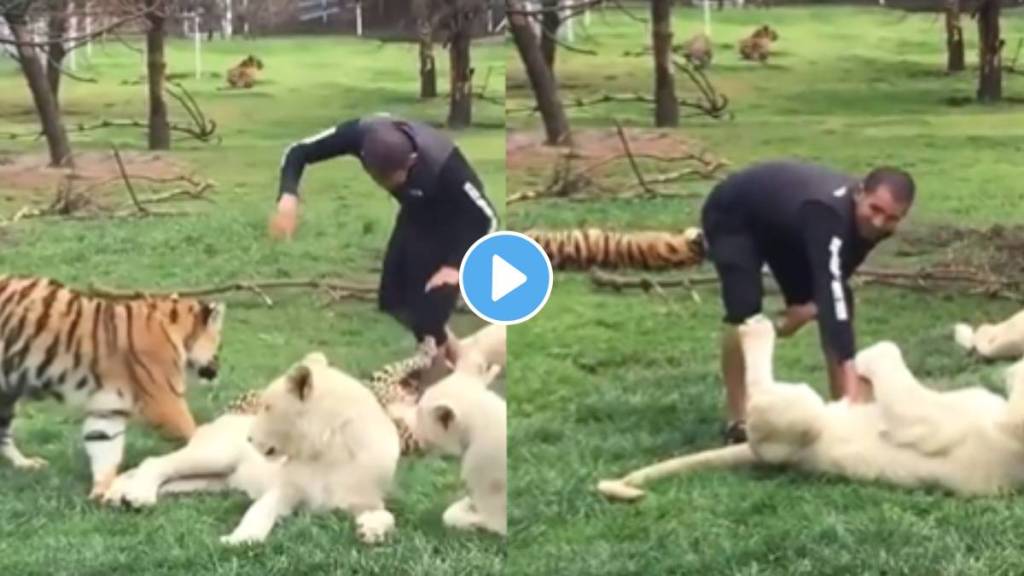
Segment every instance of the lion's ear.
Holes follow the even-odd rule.
[[[308,399],[312,392],[313,382],[312,372],[308,366],[303,365],[299,365],[292,370],[288,377],[287,383],[289,392],[296,396],[300,401],[304,401]]]

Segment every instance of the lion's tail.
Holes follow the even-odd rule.
[[[616,480],[603,480],[598,483],[598,491],[610,499],[632,501],[644,496],[644,492],[640,487],[660,478],[675,475],[680,475],[706,469],[724,469],[752,465],[757,459],[747,443],[721,448],[708,450],[694,454],[673,458],[642,468]]]

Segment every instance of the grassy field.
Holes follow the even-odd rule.
[[[274,244],[266,236],[266,222],[275,199],[279,161],[285,145],[349,118],[379,111],[443,123],[447,101],[419,102],[415,46],[326,38],[215,42],[204,52],[204,68],[219,75],[182,81],[219,126],[220,146],[177,140],[168,157],[217,182],[212,204],[172,205],[171,209],[194,208],[195,215],[171,218],[67,221],[28,220],[0,228],[0,270],[6,273],[49,275],[80,287],[92,282],[124,288],[181,288],[244,279],[331,276],[373,281],[396,208],[389,196],[375,186],[353,158],[308,168],[302,190],[305,201],[299,234],[291,244]],[[503,569],[506,547],[500,540],[480,535],[452,534],[441,527],[441,512],[460,492],[457,463],[433,458],[402,463],[392,506],[399,528],[395,541],[373,550],[358,544],[351,521],[342,515],[299,515],[280,524],[264,547],[227,551],[216,541],[239,521],[248,503],[242,495],[189,497],[139,514],[103,509],[86,501],[90,481],[77,416],[51,404],[24,404],[16,421],[16,434],[23,451],[49,459],[49,470],[29,475],[0,465],[0,573],[22,576],[52,574],[497,574]],[[399,325],[364,302],[333,302],[310,292],[275,293],[271,309],[250,295],[229,296],[219,389],[192,388],[189,397],[199,420],[208,420],[242,390],[262,386],[311,349],[323,350],[333,362],[361,375],[410,353],[414,342]],[[96,77],[98,84],[65,83],[62,104],[69,122],[94,122],[104,118],[145,118],[144,86],[127,84],[141,75],[140,56],[113,42],[95,49],[90,66],[80,62],[79,72]],[[501,105],[478,101],[474,112],[481,125],[456,137],[480,172],[494,205],[504,207],[504,111]],[[0,58],[0,131],[17,132],[34,129],[28,91],[8,60]],[[104,153],[112,140],[131,158],[147,158],[142,130],[106,130],[72,135],[75,151]],[[224,71],[251,51],[264,60],[263,81],[250,91],[218,91]],[[493,68],[489,92],[498,96],[504,87],[504,47],[494,43],[473,49],[478,81]],[[0,214],[7,219],[25,205],[44,206],[54,189],[26,191],[0,179]],[[172,448],[141,425],[130,428],[125,465]],[[193,73],[190,44],[174,42],[169,45],[169,73]],[[2,140],[0,159],[45,152],[41,142]],[[455,330],[462,332],[480,324],[474,318],[459,316]],[[439,58],[440,89],[445,92],[446,58]],[[184,114],[171,102],[172,116],[181,120]],[[121,187],[109,194],[127,200]]]
[[[718,446],[724,406],[717,352],[721,309],[715,288],[699,289],[700,303],[681,290],[664,296],[598,292],[582,274],[560,273],[544,313],[512,332],[510,369],[512,508],[509,574],[702,574],[782,575],[1021,574],[1024,568],[1016,534],[1024,521],[1023,509],[1012,499],[956,500],[930,491],[902,492],[882,487],[780,473],[710,473],[654,484],[646,499],[633,506],[611,505],[596,494],[595,482],[674,454]],[[715,44],[732,44],[762,22],[779,29],[778,55],[767,67],[740,61],[733,49],[719,47],[709,78],[731,99],[735,120],[685,119],[675,133],[698,142],[740,167],[761,159],[790,156],[823,161],[859,174],[878,163],[896,163],[914,172],[920,195],[905,231],[919,238],[933,237],[955,226],[976,228],[1019,223],[1024,211],[1019,169],[1024,140],[1024,107],[1018,102],[989,107],[947,105],[947,98],[973,96],[977,70],[951,77],[944,75],[944,34],[940,18],[875,9],[823,8],[732,11],[713,14]],[[935,386],[1000,385],[1002,365],[976,362],[954,348],[951,326],[954,321],[994,319],[1016,310],[1014,304],[978,298],[918,294],[878,287],[857,290],[859,345],[894,338],[904,349],[913,370]],[[643,26],[609,10],[607,17],[596,16],[578,46],[599,51],[599,57],[560,51],[556,67],[566,97],[649,91],[653,83],[650,60],[622,56],[647,43]],[[698,223],[699,198],[636,201],[530,202],[509,206],[510,228],[593,226],[678,229]],[[827,388],[814,324],[778,346],[778,376],[811,382],[822,394]],[[616,103],[569,110],[576,130],[607,130],[614,117],[631,127],[651,127],[653,114],[648,105]],[[535,163],[509,173],[509,195],[547,180],[551,166]],[[517,59],[509,55],[509,108],[516,109],[530,104],[527,82]],[[701,14],[696,10],[676,10],[677,41],[700,30]],[[1002,22],[1009,47],[1024,33],[1024,14],[1009,11]],[[896,240],[868,260],[870,265],[902,265]],[[510,132],[540,131],[536,116],[509,115]],[[1024,76],[1006,76],[1006,95],[1024,97]],[[972,21],[965,21],[969,63],[975,60],[976,34]],[[711,182],[681,183],[675,188],[704,195]],[[782,303],[770,295],[765,309],[775,311]],[[611,179],[633,181],[625,167]]]

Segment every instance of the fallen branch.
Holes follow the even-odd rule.
[[[266,293],[268,290],[301,288],[323,290],[329,293],[332,297],[370,301],[375,301],[377,289],[373,286],[356,284],[345,280],[325,278],[326,279],[291,279],[239,281],[213,286],[171,291],[125,291],[107,288],[92,283],[87,290],[88,295],[116,299],[132,299],[176,296],[197,298],[239,292],[247,292],[255,294],[268,306],[272,306],[273,302]]]
[[[140,214],[145,215],[149,215],[150,211],[141,204],[138,199],[131,181],[127,173],[119,151],[116,145],[111,144],[114,156],[121,176],[134,205]]]
[[[867,269],[858,271],[854,276],[854,281],[863,284],[873,284],[918,291],[953,290],[967,288],[967,293],[1017,301],[1024,300],[1021,290],[1024,286],[1024,278],[1009,278],[971,269],[951,269],[936,268],[911,271],[898,270]],[[693,286],[719,284],[719,278],[713,275],[695,276],[675,276],[654,278],[649,276],[616,274],[593,268],[590,272],[590,279],[595,286],[612,289],[618,292],[629,289],[640,289],[646,291],[676,287],[684,287],[692,290]]]
[[[634,157],[627,137],[619,121],[615,118],[614,122],[618,136],[628,159],[631,168],[641,188],[647,193],[653,195],[657,195],[657,192],[647,184]]]

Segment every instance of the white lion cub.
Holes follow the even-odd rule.
[[[469,495],[453,504],[443,514],[444,525],[461,529],[483,529],[503,535],[507,534],[507,457],[506,402],[488,387],[501,368],[493,364],[486,372],[465,368],[458,369],[449,376],[427,389],[418,403],[415,430],[416,437],[425,447],[447,455],[462,457],[461,476]]]
[[[393,483],[399,457],[399,442],[395,428],[371,392],[360,381],[329,365],[323,353],[313,353],[263,390],[257,414],[227,414],[200,428],[185,448],[161,457],[146,459],[139,467],[117,478],[106,500],[136,506],[154,505],[159,493],[231,488],[245,491],[254,501],[234,531],[220,540],[228,545],[264,541],[277,521],[302,505],[316,511],[342,509],[354,515],[360,539],[368,543],[380,542],[394,529],[394,516],[384,508],[384,500]]]

